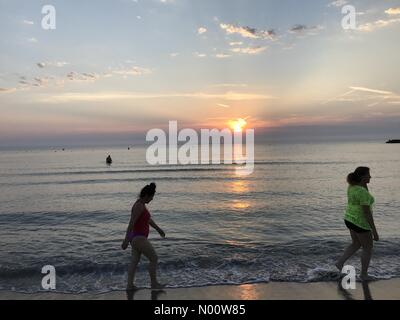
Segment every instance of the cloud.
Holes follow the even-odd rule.
[[[398,8],[390,8],[384,12],[387,13],[389,15],[400,15],[400,7],[396,7]]]
[[[33,37],[26,40],[29,42],[32,43],[36,43],[39,41],[35,38]]]
[[[197,31],[199,35],[200,35],[207,32],[207,29],[203,27],[199,27]]]
[[[325,102],[322,104],[326,104],[332,102],[354,102],[365,103],[368,107],[372,107],[383,102],[391,104],[395,102],[400,100],[400,96],[395,93],[391,91],[377,89],[373,89],[365,87],[355,86],[351,86],[349,91]]]
[[[348,2],[345,0],[338,0],[334,1],[328,4],[328,7],[341,7],[347,4]]]
[[[314,35],[318,32],[317,31],[324,29],[323,28],[322,26],[309,26],[302,24],[298,24],[289,29],[289,32],[293,34],[298,34],[302,35],[306,33],[309,35]]]
[[[214,87],[248,87],[248,85],[246,84],[242,84],[238,83],[240,84],[232,83],[222,83],[220,84],[215,84],[211,86]]]
[[[220,26],[228,35],[233,34],[238,34],[245,38],[258,39],[264,39],[275,40],[276,38],[276,33],[274,29],[268,30],[267,31],[261,30],[257,30],[256,28],[252,28],[247,26],[243,27],[238,27],[231,24],[228,24],[220,23]]]
[[[195,52],[194,55],[194,56],[199,58],[203,58],[207,56],[206,54],[202,53]]]
[[[249,47],[239,48],[235,48],[229,49],[233,52],[236,53],[253,55],[258,54],[266,50],[268,48],[266,47],[256,46],[258,47]]]
[[[86,81],[93,82],[99,79],[100,77],[101,76],[95,73],[89,73],[83,72],[85,73],[79,73],[72,71],[67,74],[67,79],[71,81]]]
[[[124,76],[138,76],[142,75],[151,74],[152,72],[152,70],[145,68],[135,66],[133,67],[132,67],[125,69],[116,70],[112,71],[112,73]]]
[[[179,54],[180,53],[170,53],[170,57],[173,58],[177,57]]]
[[[29,20],[23,20],[22,23],[26,25],[34,25],[34,22]]]
[[[48,77],[35,77],[34,80],[39,86],[41,86],[45,85],[49,83],[49,79],[51,78]]]
[[[48,66],[53,67],[63,67],[69,64],[68,62],[62,61],[57,61],[53,62],[41,62],[37,63],[37,66],[40,68],[44,68]]]
[[[237,42],[230,42],[229,45],[232,46],[238,46],[243,45],[243,42],[239,42],[241,41]]]
[[[360,31],[367,32],[371,32],[376,30],[377,29],[383,28],[400,22],[400,18],[395,18],[391,19],[387,19],[387,20],[382,19],[375,21],[366,23],[359,26],[358,29]]]
[[[225,108],[230,108],[230,106],[225,104],[217,104],[217,106]]]
[[[11,93],[16,91],[16,88],[1,88],[0,86],[0,94],[2,94]]]
[[[229,91],[229,92],[218,94],[204,93],[200,92],[186,93],[143,93],[121,92],[105,92],[103,93],[99,92],[94,94],[92,93],[66,93],[57,95],[53,95],[40,99],[40,102],[47,103],[57,103],[80,102],[93,102],[126,100],[149,99],[185,98],[200,99],[217,99],[231,101],[261,100],[276,99],[273,97],[268,95],[251,93],[240,93]]]
[[[221,58],[227,58],[231,56],[232,55],[221,53],[217,54],[214,56],[217,58],[223,59]]]
[[[361,91],[365,92],[374,93],[378,94],[389,95],[393,94],[393,92],[380,90],[373,89],[362,87],[350,87],[350,89],[357,91]]]

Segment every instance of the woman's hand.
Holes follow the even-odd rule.
[[[375,241],[379,241],[379,236],[376,230],[375,232],[374,230],[373,235],[373,240]]]
[[[158,231],[161,237],[164,238],[166,237],[165,232],[161,229],[158,230]]]
[[[122,250],[126,250],[129,244],[129,242],[126,238],[122,243],[121,246]]]

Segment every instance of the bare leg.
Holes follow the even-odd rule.
[[[149,267],[149,273],[151,281],[151,287],[154,289],[159,289],[163,288],[163,286],[157,282],[157,267],[158,257],[153,247],[149,241],[146,238],[142,237],[138,237],[133,240],[133,244],[135,248],[148,258],[150,262]]]
[[[340,271],[342,271],[345,262],[358,251],[361,246],[361,244],[359,240],[355,231],[351,230],[350,229],[351,239],[352,237],[352,242],[346,249],[342,256],[337,262],[335,265],[339,270]]]
[[[141,257],[141,252],[136,249],[132,245],[132,260],[128,270],[128,281],[127,290],[132,290],[136,287],[134,285],[136,269]]]
[[[357,235],[362,247],[361,264],[362,268],[361,269],[361,279],[364,280],[368,280],[368,270],[371,258],[372,257],[373,243],[372,233],[371,232],[367,232],[365,233],[361,233],[357,234]]]

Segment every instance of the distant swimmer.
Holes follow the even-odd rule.
[[[112,159],[110,155],[108,155],[108,157],[106,159],[106,163],[110,165],[112,163]]]
[[[373,241],[379,241],[379,237],[374,222],[372,211],[372,206],[374,203],[374,198],[369,192],[367,184],[369,184],[371,178],[370,173],[370,169],[366,167],[358,167],[354,172],[349,174],[347,178],[347,181],[349,185],[347,190],[348,202],[344,220],[346,226],[349,230],[353,242],[348,246],[340,259],[336,262],[336,267],[341,271],[346,261],[352,256],[362,247],[361,264],[361,280],[369,280],[368,271],[373,249]]]
[[[142,254],[148,258],[150,262],[149,268],[149,272],[151,280],[151,289],[161,289],[165,286],[158,282],[156,273],[157,267],[158,257],[152,245],[148,240],[149,230],[149,226],[153,227],[159,233],[161,237],[165,238],[165,233],[152,219],[150,213],[146,207],[146,205],[152,201],[156,190],[156,185],[152,182],[150,185],[146,185],[141,191],[139,197],[134,204],[131,211],[131,216],[124,241],[121,246],[124,251],[130,243],[132,247],[132,260],[128,272],[128,281],[127,290],[134,290],[135,288],[134,283],[136,270]]]

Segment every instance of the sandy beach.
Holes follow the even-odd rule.
[[[347,290],[339,289],[338,282],[296,283],[274,282],[263,284],[253,284],[195,287],[189,288],[166,289],[163,291],[152,291],[148,289],[140,289],[133,293],[128,294],[124,291],[119,291],[97,294],[84,293],[80,294],[68,294],[47,292],[31,294],[18,293],[7,291],[0,292],[0,300],[239,300],[363,300],[367,299],[380,300],[400,300],[400,279],[392,279],[388,280],[374,281],[364,286],[358,281],[355,290]]]

